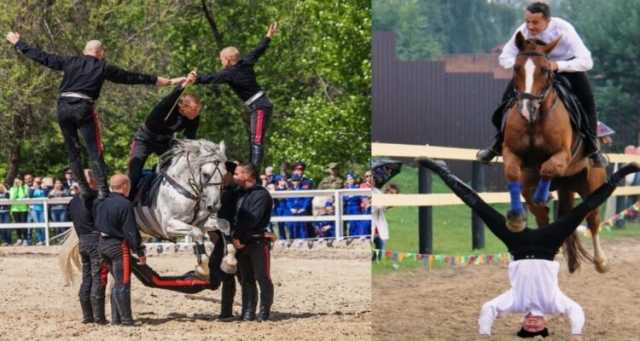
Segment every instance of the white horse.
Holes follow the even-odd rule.
[[[208,258],[204,249],[204,237],[208,232],[221,231],[228,235],[230,231],[229,223],[223,219],[218,219],[216,214],[220,207],[220,203],[223,179],[227,171],[225,165],[226,159],[224,142],[217,144],[201,139],[199,140],[178,140],[170,150],[161,156],[157,169],[157,178],[150,184],[140,184],[137,191],[144,191],[134,208],[136,221],[141,232],[154,237],[175,242],[177,238],[189,236],[195,242],[197,258],[196,273],[203,278],[209,278]],[[66,240],[59,259],[65,278],[70,280],[74,265],[79,264],[77,248],[78,238],[75,236]],[[211,237],[224,239],[220,234],[210,233]],[[218,240],[213,240],[215,245]],[[75,234],[72,228],[71,234]]]

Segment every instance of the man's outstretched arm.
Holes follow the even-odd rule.
[[[58,55],[48,53],[41,50],[35,47],[30,46],[26,43],[20,39],[20,34],[16,32],[9,32],[6,36],[6,38],[16,49],[27,57],[43,65],[52,69],[60,71],[63,70],[66,58]]]

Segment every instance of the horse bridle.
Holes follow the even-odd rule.
[[[529,100],[528,106],[529,112],[532,116],[529,122],[535,122],[537,119],[537,115],[542,104],[553,88],[553,84],[554,72],[547,68],[543,68],[543,72],[544,72],[548,82],[547,85],[540,95],[536,95],[525,92],[521,92],[516,89],[514,90],[518,111],[522,113],[523,100]],[[522,52],[518,53],[518,56],[540,56],[548,60],[548,56],[542,52],[534,51],[529,51],[527,52]],[[550,110],[552,111],[557,99],[555,99]]]
[[[219,186],[222,190],[223,179],[224,175],[220,167],[221,161],[219,160],[215,160],[211,162],[207,162],[200,166],[200,168],[208,163],[212,163],[216,166],[213,172],[204,182],[203,176],[198,177],[199,182],[196,179],[190,158],[190,153],[187,151],[186,156],[187,166],[189,170],[190,176],[187,182],[191,190],[187,189],[171,176],[167,174],[164,168],[161,172],[161,174],[174,189],[183,196],[191,200],[195,201],[194,214],[190,224],[194,223],[200,210],[200,205],[202,201],[205,188],[212,186]],[[216,174],[220,174],[220,182],[208,182],[214,178]]]

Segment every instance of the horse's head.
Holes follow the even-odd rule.
[[[163,166],[163,161],[168,162],[170,157],[170,164],[166,170],[166,174],[177,180],[184,188],[190,192],[192,197],[195,197],[199,204],[199,209],[201,212],[206,209],[209,215],[217,212],[220,207],[221,194],[223,178],[227,172],[225,165],[226,159],[224,142],[217,144],[201,139],[199,140],[178,140],[176,144],[169,152],[162,156],[160,166]]]
[[[526,39],[519,31],[516,36],[516,45],[519,51],[514,66],[514,84],[517,95],[517,109],[522,115],[526,119],[530,122],[536,122],[541,105],[552,88],[553,74],[550,61],[547,56],[555,47],[559,41],[560,37],[547,44],[537,39]]]

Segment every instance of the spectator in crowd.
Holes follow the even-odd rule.
[[[29,194],[29,189],[27,185],[23,183],[22,179],[19,176],[14,179],[14,185],[10,189],[10,199],[23,199],[28,198]],[[27,223],[28,205],[24,204],[12,204],[10,208],[10,212],[14,223]],[[16,229],[17,239],[15,245],[30,245],[30,241],[27,240],[27,229],[21,228]]]
[[[74,184],[78,184],[77,183],[73,178],[73,174],[70,168],[66,168],[64,172],[64,177],[63,186],[69,193]]]
[[[271,166],[265,168],[265,173],[267,184],[275,184],[274,176],[273,171],[273,167]]]
[[[334,216],[334,211],[333,198],[329,196],[325,197],[323,196],[319,196],[313,198],[313,216]],[[332,220],[328,220],[326,221],[320,221],[314,223],[316,235],[321,238],[330,238],[335,237],[335,222]]]
[[[54,180],[52,177],[48,176],[43,178],[42,179],[42,187],[45,191],[45,192],[48,197],[49,192],[53,189],[54,185]]]
[[[6,224],[10,223],[10,211],[9,213],[10,205],[0,205],[0,224]],[[12,241],[11,238],[11,229],[0,229],[0,236],[2,240],[0,245],[5,246],[10,245]],[[0,183],[0,199],[9,199],[10,195],[3,183]]]
[[[290,211],[288,207],[287,198],[283,198],[279,199],[274,199],[274,210],[275,216],[289,216],[291,215]],[[286,179],[279,175],[275,175],[273,179],[276,181],[275,190],[278,191],[284,191],[288,190],[288,185]],[[278,238],[281,240],[286,240],[287,238],[286,228],[287,224],[283,222],[277,223],[278,227]],[[292,238],[290,233],[288,237]]]
[[[29,222],[34,223],[44,223],[44,204],[31,204],[29,208]],[[34,180],[33,185],[29,193],[29,198],[46,198],[46,194],[44,189],[42,187],[42,178],[37,176]],[[45,241],[45,232],[43,228],[35,228],[36,233],[37,245],[43,245]],[[27,236],[28,240],[31,240],[30,236]]]
[[[356,215],[361,213],[361,205],[362,197],[358,195],[346,195],[343,197],[344,205],[344,213],[347,215]],[[360,187],[357,181],[356,175],[350,171],[346,176],[345,189],[355,189]],[[358,226],[356,221],[351,221],[347,223],[349,234],[349,236],[357,235]]]
[[[63,222],[67,221],[67,205],[63,204],[52,204],[50,207],[51,217],[51,221],[56,222]],[[69,196],[69,192],[64,189],[63,181],[56,179],[53,187],[47,196],[51,199],[60,198]],[[55,232],[60,233],[62,229],[56,229]]]
[[[289,179],[290,177],[290,166],[288,162],[285,161],[281,163],[280,168],[280,176],[285,179]]]
[[[298,162],[293,165],[292,177],[297,175],[301,178],[298,188],[291,187],[292,190],[309,190],[313,189],[314,185],[312,180],[304,176],[306,166],[304,162]],[[315,236],[314,226],[310,223],[304,222],[304,226],[306,238]],[[305,211],[300,213],[299,215],[311,215],[311,205],[312,197],[307,197],[305,202],[306,202]]]
[[[389,239],[389,233],[388,224],[385,215],[385,210],[391,207],[374,206],[372,210],[373,236],[372,240],[373,240],[374,247],[379,253],[374,253],[373,258],[374,261],[380,261],[384,253],[386,241]],[[384,191],[385,194],[398,194],[400,189],[394,184],[389,184]],[[374,194],[379,194],[382,192],[374,186],[373,191]]]
[[[361,183],[359,187],[362,189],[369,189],[374,187],[374,180],[372,174],[373,173],[369,170],[370,171],[365,172],[364,177],[364,182]]]
[[[267,176],[265,174],[261,174],[263,175],[260,175],[260,182],[261,186],[266,188],[269,183]]]
[[[294,216],[305,216],[309,210],[311,202],[311,198],[306,197],[287,198],[287,206],[289,210],[289,215]],[[307,224],[304,222],[292,222],[287,224],[289,232],[289,237],[292,239],[297,239],[310,237],[307,230]],[[293,191],[310,189],[303,183],[303,179],[300,174],[294,172],[289,183],[289,189]]]
[[[25,174],[24,179],[24,184],[31,189],[33,186],[33,176],[30,174]]]
[[[333,162],[328,164],[326,171],[328,175],[322,179],[318,186],[318,189],[340,189],[344,187],[344,181],[339,175],[338,163]]]

